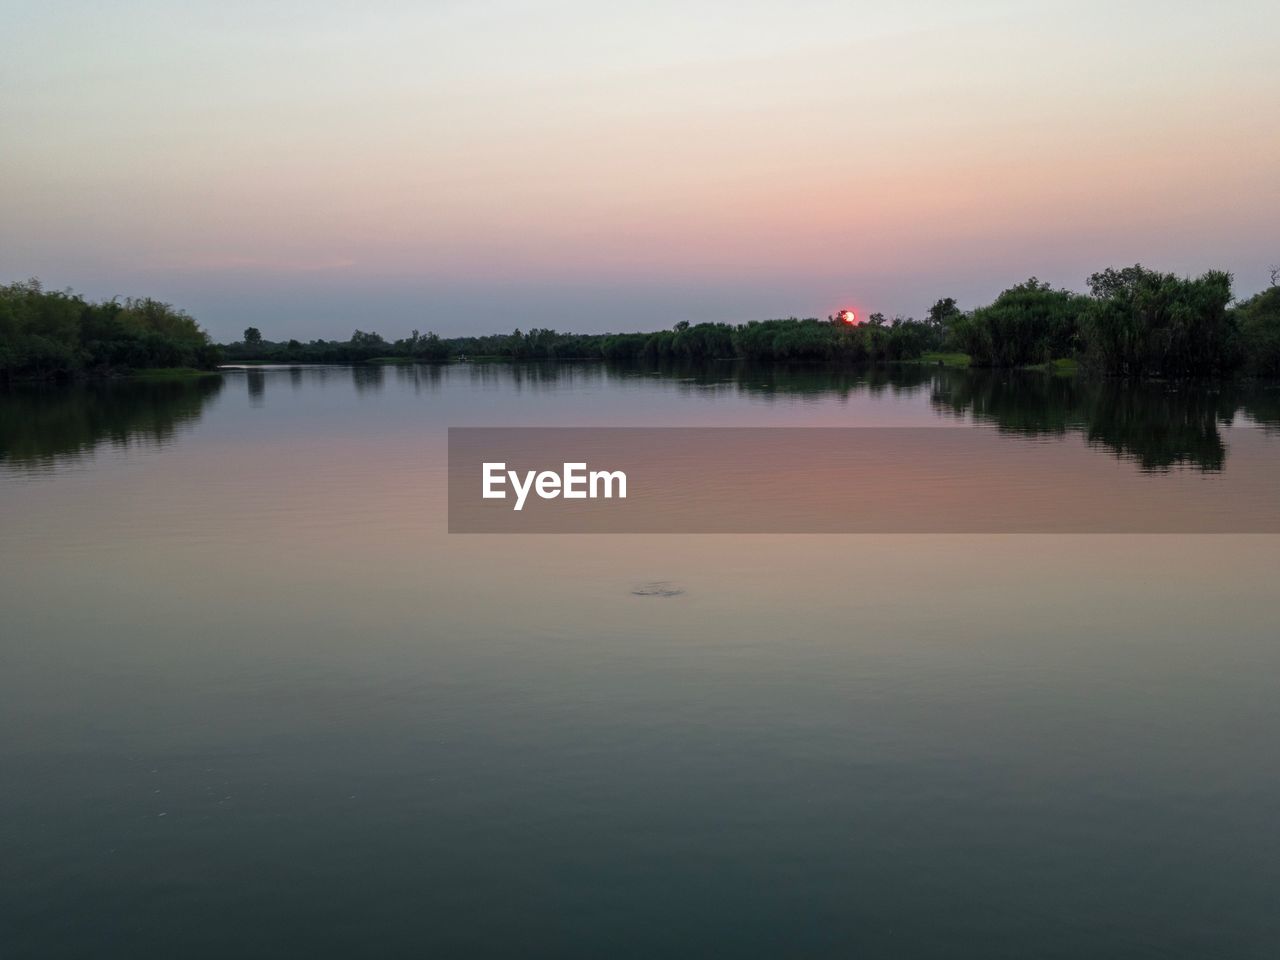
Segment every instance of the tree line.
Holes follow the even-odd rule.
[[[539,328],[497,335],[444,338],[430,332],[390,341],[375,332],[356,330],[347,341],[269,341],[251,326],[240,341],[216,346],[188,313],[148,298],[90,303],[70,292],[45,291],[36,280],[0,287],[0,377],[67,375],[160,367],[210,368],[221,362],[321,363],[387,361],[442,363],[465,359],[600,359],[612,361],[817,361],[846,364],[918,360],[932,352],[965,354],[974,367],[1019,367],[1069,358],[1100,374],[1128,377],[1182,377],[1239,373],[1280,377],[1280,270],[1273,271],[1271,288],[1241,302],[1233,302],[1231,275],[1214,270],[1197,277],[1183,277],[1135,266],[1093,273],[1087,294],[1056,288],[1033,278],[1004,290],[991,304],[965,311],[952,298],[938,299],[923,320],[872,314],[867,322],[853,327],[837,317],[776,319],[738,324],[677,322],[672,329],[647,333],[577,334]]]
[[[964,354],[978,367],[1021,367],[1069,359],[1101,374],[1128,377],[1177,377],[1222,375],[1243,371],[1256,376],[1280,376],[1280,270],[1273,271],[1271,288],[1242,302],[1233,303],[1231,274],[1215,270],[1191,279],[1138,266],[1105,269],[1088,278],[1089,293],[1058,289],[1033,277],[1002,292],[991,304],[965,311],[951,297],[938,300],[922,320],[873,314],[866,323],[851,327],[838,317],[753,321],[741,324],[678,322],[672,329],[649,333],[575,334],[540,328],[488,336],[448,338],[418,333],[394,342],[357,330],[349,341],[271,342],[251,327],[241,342],[223,345],[228,359],[287,362],[356,362],[382,358],[441,363],[461,359],[601,359],[615,361],[699,361],[710,360],[864,362],[917,360],[931,352]]]
[[[725,359],[858,362],[914,359],[942,344],[942,328],[928,322],[897,318],[891,321],[877,314],[866,324],[854,327],[833,319],[793,318],[749,322],[741,325],[678,322],[671,330],[645,333],[578,334],[538,328],[506,334],[446,338],[414,331],[409,338],[389,342],[377,334],[356,330],[348,341],[275,342],[263,339],[257,328],[247,328],[242,341],[222,345],[226,360],[307,363],[406,360],[422,362],[446,362],[463,359],[552,360],[597,359],[616,361],[699,361]]]
[[[171,368],[213,369],[221,360],[221,353],[190,314],[150,298],[90,302],[68,291],[47,291],[36,279],[0,286],[0,378],[52,378],[140,369]]]
[[[962,314],[950,301],[943,322],[950,347],[968,354],[973,365],[1002,367],[1032,365],[1071,357],[1092,370],[1108,375],[1138,377],[1151,376],[1175,377],[1220,375],[1242,370],[1261,376],[1280,376],[1280,270],[1273,271],[1271,288],[1233,306],[1231,274],[1214,270],[1192,279],[1135,266],[1119,269],[1109,268],[1090,276],[1088,295],[1054,288],[1033,278],[1002,292],[992,304]]]

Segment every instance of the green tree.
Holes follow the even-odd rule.
[[[1280,285],[1273,284],[1270,288],[1239,304],[1232,312],[1239,331],[1241,358],[1247,370],[1257,376],[1280,377]]]
[[[1238,362],[1238,347],[1235,318],[1229,314],[1232,277],[1224,271],[1212,270],[1195,279],[1146,269],[1137,264],[1119,269],[1110,268],[1090,276],[1089,283],[1093,296],[1082,318],[1081,330],[1087,362],[1108,374],[1129,376],[1154,375],[1174,376],[1203,375],[1226,372]]]
[[[1072,356],[1075,348],[1079,318],[1088,299],[1066,290],[1055,290],[1034,278],[1003,291],[991,305],[975,309],[962,324],[953,322],[962,339],[956,346],[970,354],[973,364],[981,366],[1016,366],[1042,363],[1055,358]]]
[[[191,315],[152,298],[117,300],[91,303],[70,291],[45,291],[37,280],[0,286],[0,378],[25,377],[65,377],[87,372],[109,372],[121,369],[177,366],[211,368],[220,361],[219,352]]]
[[[927,318],[930,323],[940,326],[944,326],[950,321],[961,313],[954,298],[948,297],[938,300],[928,311]]]

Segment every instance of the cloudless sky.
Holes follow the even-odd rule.
[[[234,339],[251,323],[272,339],[348,336],[355,326],[398,338],[414,328],[452,334],[547,326],[568,330],[655,329],[682,319],[732,321],[830,313],[843,304],[918,317],[940,295],[973,307],[1030,275],[1080,290],[1093,269],[1136,262],[1182,273],[1228,268],[1241,295],[1266,286],[1268,264],[1280,262],[1280,3],[1269,2],[917,0],[890,2],[532,2],[465,0],[426,2],[0,2],[0,283],[31,276],[93,296],[154,295],[191,310],[218,339]]]

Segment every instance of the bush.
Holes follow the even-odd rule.
[[[1257,376],[1280,377],[1280,286],[1273,286],[1267,290],[1239,304],[1232,312],[1239,336],[1239,349],[1247,370]]]
[[[1003,291],[991,305],[976,309],[966,318],[952,318],[950,333],[956,345],[969,355],[974,365],[1007,367],[1044,363],[1055,358],[1071,356],[1075,351],[1079,320],[1087,298],[1066,290],[1056,290],[1034,278]]]
[[[33,280],[0,287],[0,377],[63,377],[89,370],[108,371],[122,368],[189,367],[212,368],[220,361],[220,354],[196,321],[184,312],[150,298],[90,303],[74,293],[44,291],[39,282]]]
[[[1212,270],[1195,279],[1156,272],[1137,265],[1119,270],[1109,269],[1091,276],[1089,282],[1093,296],[1084,315],[1082,326],[1085,360],[1095,368],[1109,374],[1127,376],[1153,375],[1178,376],[1218,374],[1233,369],[1240,357],[1234,321],[1226,309],[1231,299],[1231,274]]]

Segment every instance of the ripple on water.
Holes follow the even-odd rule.
[[[637,585],[631,592],[634,596],[645,597],[674,597],[684,594],[685,590],[668,581],[653,581]]]

